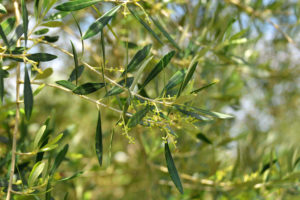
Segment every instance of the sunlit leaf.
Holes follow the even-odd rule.
[[[50,176],[52,176],[56,170],[60,165],[62,161],[63,161],[68,150],[68,146],[69,147],[67,143],[61,151],[60,151],[56,157],[51,169],[49,173]]]
[[[148,55],[152,46],[152,44],[150,44],[145,46],[144,45],[143,49],[139,50],[134,56],[126,68],[126,69],[122,74],[122,76],[129,72],[135,71],[139,65]]]
[[[156,40],[161,44],[163,44],[163,43],[160,39],[158,35],[147,25],[147,23],[142,20],[139,16],[133,9],[129,8],[129,10],[134,17],[142,24],[147,31],[151,33]]]
[[[23,23],[23,27],[25,42],[25,46],[27,46],[27,38],[28,40],[27,36],[28,37],[27,33],[28,35],[27,31],[28,33],[28,12],[26,6],[26,4],[24,0],[21,0],[22,16]]]
[[[139,111],[134,114],[129,120],[127,125],[129,128],[133,128],[134,127],[140,123],[141,123],[142,120],[147,114],[150,110],[150,106],[146,106],[146,107]]]
[[[2,22],[1,21],[1,26],[5,35],[8,35],[13,29],[15,25],[16,19],[15,17],[11,17],[9,18],[8,18]]]
[[[54,13],[49,16],[46,20],[54,20],[61,19],[68,15],[69,13],[70,15],[70,12],[60,11],[55,13]]]
[[[172,157],[167,141],[165,144],[165,157],[169,174],[173,182],[180,193],[183,193],[183,189],[180,178],[179,176],[174,162]]]
[[[9,49],[10,45],[6,36],[2,28],[2,26],[0,26],[0,35],[2,38],[4,42]]]
[[[49,29],[48,28],[44,28],[39,30],[38,30],[33,33],[36,35],[41,35],[45,34],[49,32]]]
[[[53,69],[52,68],[48,68],[46,69],[41,73],[43,74],[38,73],[34,79],[34,80],[45,79],[51,76],[53,72]]]
[[[40,141],[45,131],[47,126],[45,125],[43,125],[38,131],[36,134],[33,145],[33,148],[34,150],[38,148],[39,147]]]
[[[28,185],[29,187],[33,186],[36,181],[40,175],[43,171],[45,166],[45,163],[41,162],[37,162],[34,166],[29,176],[28,181]]]
[[[103,83],[86,83],[84,84],[83,84],[79,86],[74,89],[73,88],[73,93],[81,95],[85,95],[95,92],[100,89],[104,87],[106,85]]]
[[[61,81],[56,81],[56,84],[60,85],[68,89],[72,90],[76,88],[76,85],[69,81],[63,80],[59,80]]]
[[[98,118],[96,131],[95,142],[96,156],[97,154],[98,161],[100,165],[101,166],[102,166],[103,154],[103,149],[102,136],[101,119],[101,115],[99,110],[98,114]]]
[[[99,2],[101,2],[104,0],[72,0],[74,1],[69,1],[61,4],[55,7],[55,9],[62,11],[74,11],[82,9],[93,5]]]
[[[2,3],[0,3],[0,13],[5,14],[7,13],[7,11],[5,7],[4,7]]]
[[[25,69],[24,86],[24,102],[25,114],[28,121],[30,119],[33,107],[33,103],[34,101],[32,91],[30,80],[27,67],[25,65]]]
[[[141,86],[141,88],[143,88],[154,78],[166,67],[172,58],[175,54],[175,51],[170,51],[172,52],[167,53],[156,65],[147,77],[144,82]]]
[[[82,39],[84,40],[94,36],[100,32],[101,32],[102,28],[108,24],[108,23],[113,17],[119,9],[120,9],[121,5],[118,5],[110,10],[104,14],[93,23],[90,25],[88,29],[84,35]]]
[[[60,27],[64,24],[60,21],[48,21],[50,22],[46,22],[40,25],[43,26],[56,28],[54,27]]]

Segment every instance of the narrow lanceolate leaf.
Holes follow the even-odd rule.
[[[233,118],[233,116],[228,114],[221,113],[213,111],[210,111],[202,109],[195,107],[191,107],[193,110],[194,108],[194,110],[207,115],[217,118],[222,119],[229,119]]]
[[[117,95],[123,92],[125,90],[117,86],[115,86],[105,94],[105,97]],[[118,84],[124,86],[124,84],[126,88],[129,88],[132,84],[134,79],[133,77],[129,77],[127,78],[122,80],[118,82]],[[126,81],[126,85],[125,83]]]
[[[167,54],[159,61],[154,68],[147,77],[144,82],[141,86],[141,87],[140,91],[142,89],[154,78],[166,67],[172,58],[175,54],[175,51],[172,51]]]
[[[50,171],[49,175],[52,176],[61,163],[63,161],[68,150],[68,146],[69,147],[67,143],[61,151],[60,151],[55,159],[54,163]]]
[[[134,56],[126,68],[126,69],[122,74],[122,76],[129,72],[135,71],[140,64],[148,55],[152,46],[152,44],[150,44],[145,46],[144,45],[143,49],[139,50]]]
[[[181,85],[177,95],[178,98],[183,90],[184,90],[188,83],[191,79],[194,73],[197,66],[198,62],[196,62],[191,65],[190,66],[187,71],[186,76],[185,74],[184,80]]]
[[[72,81],[76,80],[76,69],[74,69],[71,73],[69,77],[68,81],[72,82]],[[79,65],[81,66],[78,66],[77,73],[77,79],[81,76],[84,70],[84,66],[83,65]]]
[[[5,44],[9,49],[10,45],[6,36],[2,28],[2,26],[0,26],[0,35],[2,38]]]
[[[72,44],[72,40],[71,43],[73,55],[75,67],[75,82],[77,86],[78,80],[78,66],[79,68],[78,59],[77,52],[75,48],[73,42]]]
[[[2,62],[0,62],[0,100],[3,105],[4,90],[4,75],[5,77],[4,70],[2,68]]]
[[[118,5],[110,10],[104,14],[99,18],[92,24],[89,27],[87,31],[84,35],[82,39],[84,40],[94,36],[100,32],[108,23],[113,17],[119,9],[120,9],[121,5]]]
[[[34,166],[29,176],[28,181],[28,185],[29,187],[33,186],[36,181],[40,175],[43,171],[45,166],[45,163],[39,162],[37,162]]]
[[[150,106],[146,106],[145,108],[135,113],[129,120],[127,126],[130,128],[134,127],[139,124],[149,111],[150,110]]]
[[[169,148],[168,143],[165,143],[165,157],[169,174],[173,182],[180,193],[183,193],[183,189],[180,178],[179,176],[175,165]]]
[[[29,59],[37,62],[45,62],[53,60],[57,58],[57,56],[55,55],[50,54],[46,53],[34,53],[36,54],[32,54],[26,57]]]
[[[36,35],[41,35],[45,34],[49,32],[49,29],[48,28],[44,28],[39,30],[38,30],[33,33]]]
[[[33,107],[33,103],[34,101],[32,91],[30,80],[27,67],[25,65],[25,70],[24,87],[24,105],[26,118],[29,120],[30,119]]]
[[[215,82],[210,83],[206,85],[204,85],[204,86],[192,91],[191,94],[193,93],[197,93],[205,89],[206,89],[211,86],[217,83],[219,81],[215,81]]]
[[[22,16],[23,23],[23,27],[25,42],[25,46],[27,46],[27,42],[28,26],[28,12],[26,6],[26,4],[24,0],[21,0]]]
[[[203,133],[199,133],[196,135],[197,139],[198,139],[206,143],[211,144],[212,144],[211,140],[206,137]]]
[[[183,81],[185,74],[184,70],[180,70],[176,72],[170,79],[164,88],[162,92],[163,94],[163,92],[168,93],[169,89],[170,90]]]
[[[163,44],[163,43],[160,39],[158,35],[148,26],[146,22],[143,21],[133,9],[128,8],[131,13],[140,23],[141,24],[142,24],[147,31],[151,33],[156,40],[161,44]]]
[[[60,36],[43,36],[45,37],[40,37],[45,41],[46,41],[50,43],[54,43],[58,41],[59,37]]]
[[[85,95],[95,92],[100,89],[104,87],[106,85],[103,83],[86,83],[84,84],[79,86],[74,89],[73,88],[73,93],[81,95]]]
[[[72,0],[74,1],[69,1],[61,4],[55,7],[55,9],[62,11],[74,11],[82,9],[93,5],[99,2],[104,1],[102,0]]]
[[[0,3],[0,13],[5,14],[7,13],[7,11],[5,7]]]
[[[5,35],[8,35],[13,29],[15,25],[16,19],[15,17],[11,17],[5,20],[1,23],[1,26]]]
[[[59,181],[67,181],[75,178],[81,176],[79,175],[83,174],[83,171],[78,171],[80,172],[77,172],[74,174],[68,177],[57,180]]]
[[[33,145],[33,149],[36,150],[39,146],[42,136],[43,136],[47,126],[45,125],[43,125],[38,131],[35,137]]]
[[[35,0],[34,3],[34,15],[36,20],[37,20],[40,13],[40,8],[39,10],[40,6],[40,3],[39,5],[40,1],[41,0]]]
[[[59,27],[63,25],[64,24],[60,21],[50,21],[46,22],[40,25],[43,26],[55,28],[53,27]]]
[[[68,89],[72,90],[76,88],[76,84],[75,86],[72,82],[64,80],[59,80],[61,81],[56,81],[56,84],[60,85]]]
[[[155,17],[150,16],[151,20],[153,21],[156,26],[163,34],[168,40],[171,44],[179,50],[180,50],[180,48],[176,42],[174,40],[163,27],[159,22],[159,21],[154,18]]]
[[[96,153],[100,166],[102,166],[103,152],[102,134],[101,121],[101,115],[99,110],[98,114],[98,118],[96,132],[95,143]]]

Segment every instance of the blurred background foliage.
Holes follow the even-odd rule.
[[[166,69],[146,87],[148,95],[152,98],[158,96],[164,85],[177,70],[187,68],[194,56],[202,54],[192,82],[177,102],[188,102],[193,106],[233,115],[235,119],[204,121],[192,121],[188,119],[178,119],[178,123],[174,130],[178,136],[176,146],[170,145],[173,155],[184,189],[184,194],[179,194],[168,176],[163,150],[163,133],[157,128],[148,129],[139,125],[130,131],[129,135],[135,138],[134,143],[130,143],[117,123],[119,114],[101,107],[104,157],[102,168],[98,163],[94,147],[94,137],[97,120],[97,110],[95,105],[69,93],[46,86],[35,98],[35,104],[32,117],[28,123],[24,118],[20,128],[28,134],[18,140],[20,150],[32,141],[37,130],[50,115],[55,123],[55,134],[66,132],[63,142],[70,145],[66,162],[63,162],[56,177],[67,177],[79,171],[84,171],[79,177],[56,185],[52,192],[54,199],[63,199],[65,192],[69,192],[69,199],[167,199],[171,200],[180,199],[300,199],[299,179],[300,175],[299,129],[300,100],[299,57],[299,25],[300,3],[296,0],[168,0],[160,1],[138,1],[147,13],[158,20],[174,39],[180,50],[175,48],[152,23],[148,25],[156,32],[165,45],[161,45],[127,10],[122,8],[110,23],[112,31],[106,27],[103,32],[105,40],[106,65],[105,74],[117,81],[120,72],[137,51],[146,44],[153,43],[152,52],[155,56],[146,69],[146,73],[150,71],[154,63],[170,50],[176,50],[177,54]],[[0,107],[0,137],[1,177],[7,176],[10,159],[11,135],[14,123],[15,71],[12,65],[10,72],[10,77],[6,79],[5,103]],[[83,32],[99,15],[93,8],[89,7],[70,14],[58,20],[64,22],[60,27],[52,28],[48,34],[52,36],[58,35],[59,39],[55,44],[71,52],[70,39],[74,42],[77,52],[81,57],[81,46],[80,35],[73,18],[76,18]],[[54,72],[45,82],[52,83],[58,80],[67,79],[74,67],[73,59],[48,46],[40,45],[36,49],[57,55],[58,59],[40,65],[41,69],[52,67]],[[82,59],[91,65],[100,67],[102,62],[102,53],[100,35],[84,41],[85,47]],[[79,82],[103,80],[86,68]],[[3,0],[2,4],[6,7],[8,14],[0,16],[1,21],[14,15],[13,5],[8,1]],[[104,1],[95,5],[102,14],[116,3]],[[118,107],[117,97],[103,99],[103,103]],[[188,93],[211,83],[216,83],[195,94]],[[33,1],[26,1],[29,13],[33,13]],[[89,96],[99,100],[105,93],[101,92]],[[52,7],[46,17],[58,11]],[[28,27],[34,27],[34,20],[32,16]],[[30,159],[19,157],[18,164]],[[53,7],[63,2],[59,1]],[[120,98],[126,98],[124,93]]]

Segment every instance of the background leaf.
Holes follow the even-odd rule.
[[[24,86],[24,102],[25,114],[28,121],[30,119],[33,107],[34,100],[33,97],[31,85],[27,67],[25,65],[25,69]]]
[[[99,110],[98,113],[98,118],[96,131],[95,144],[96,153],[100,166],[102,166],[103,155],[103,151],[102,136],[101,119],[101,114]]]
[[[99,2],[101,2],[104,0],[72,0],[74,1],[69,1],[61,4],[55,7],[55,9],[62,11],[74,11],[82,9],[93,5]]]

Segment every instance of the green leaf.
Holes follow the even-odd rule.
[[[174,106],[177,110],[186,115],[189,117],[191,117],[195,118],[199,120],[208,121],[212,120],[211,119],[207,117],[202,114],[200,114],[197,112],[191,109],[186,108],[188,107],[180,106]]]
[[[41,35],[45,34],[49,32],[49,29],[48,28],[44,28],[39,30],[38,30],[33,33],[36,35]]]
[[[21,0],[22,15],[23,23],[24,38],[25,40],[25,48],[27,45],[27,39],[28,35],[27,37],[28,31],[28,12],[26,6],[26,4],[24,0]]]
[[[45,125],[43,125],[38,131],[35,137],[33,145],[33,149],[35,150],[39,147],[40,141],[41,140],[43,135],[45,131],[47,126]]]
[[[55,55],[50,54],[46,53],[34,53],[36,54],[32,54],[26,57],[29,59],[37,62],[45,62],[53,60],[57,58],[57,56]]]
[[[0,60],[0,100],[3,105],[4,91],[4,78],[6,77],[5,73],[6,71],[2,69],[3,65],[2,67],[2,63]]]
[[[183,81],[185,74],[184,70],[180,70],[178,71],[173,75],[165,86],[162,92],[163,95],[163,92],[168,93],[168,91],[169,91],[177,85]]]
[[[198,139],[206,143],[211,144],[212,144],[211,140],[206,137],[203,133],[198,133],[196,136]]]
[[[58,146],[57,142],[63,137],[63,133],[62,133],[57,136],[47,144],[45,146],[41,147],[40,151],[44,151],[43,152],[52,150],[58,147]]]
[[[142,120],[146,115],[149,111],[150,110],[150,106],[146,106],[145,108],[137,112],[129,119],[128,124],[127,123],[128,128],[132,128],[136,126],[137,124],[141,123]]]
[[[158,35],[148,26],[146,22],[143,21],[133,9],[128,8],[132,15],[143,25],[146,30],[152,34],[157,41],[161,44],[163,44],[163,43],[160,39]]]
[[[74,174],[72,176],[61,179],[57,180],[60,181],[67,181],[75,178],[81,175],[82,173],[83,175],[83,171],[78,171],[80,172],[77,172]]]
[[[184,78],[184,80],[181,85],[177,95],[178,98],[183,90],[184,90],[188,83],[191,79],[196,69],[198,62],[192,62],[197,60],[195,59],[194,58],[190,65]]]
[[[190,107],[193,109],[204,114],[217,118],[222,119],[228,119],[235,118],[231,115],[226,114],[213,111],[210,111],[194,107]]]
[[[54,43],[58,41],[59,37],[60,36],[45,36],[41,38],[44,39],[42,40],[49,42],[50,43]]]
[[[41,8],[40,10],[41,7],[40,2],[40,0],[34,0],[34,15],[36,20],[38,20],[38,19],[40,12]]]
[[[1,23],[1,26],[5,35],[8,35],[13,29],[15,25],[16,19],[15,17],[11,17],[5,20]]]
[[[76,88],[76,84],[75,86],[72,82],[64,80],[59,80],[61,81],[56,81],[56,84],[60,85],[68,89],[72,90]]]
[[[74,1],[69,1],[61,4],[55,7],[55,9],[62,11],[74,11],[82,9],[93,5],[99,2],[101,2],[104,0],[72,0]]]
[[[100,109],[98,113],[98,118],[96,132],[95,143],[96,153],[100,166],[102,166],[103,155],[103,151],[102,134],[101,122],[101,118]]]
[[[117,86],[115,86],[105,94],[105,97],[116,95],[117,95],[123,92],[125,90]],[[126,81],[126,86],[124,87],[129,88],[133,82],[134,78],[133,77],[129,77],[127,78],[122,80],[118,82],[118,84],[124,86],[125,84],[125,79]]]
[[[2,3],[0,3],[0,13],[5,14],[7,13],[7,11],[5,7],[4,7]]]
[[[73,93],[81,95],[86,95],[94,92],[104,87],[106,85],[103,83],[86,83],[84,84],[79,86],[74,89],[73,88]]]
[[[119,9],[120,9],[121,5],[118,5],[110,10],[104,14],[93,23],[90,25],[88,29],[84,35],[82,39],[84,40],[94,36],[100,32],[108,23],[113,17]]]
[[[68,146],[69,147],[67,143],[61,151],[60,151],[55,159],[54,163],[50,171],[49,175],[52,176],[61,163],[63,161],[68,150]]]
[[[142,89],[154,78],[166,67],[172,58],[175,54],[175,51],[170,51],[172,52],[167,53],[156,65],[154,68],[147,77],[144,82],[141,86],[140,90]]]
[[[51,76],[53,72],[53,69],[52,68],[48,68],[46,69],[41,73],[43,74],[38,73],[34,79],[34,80],[45,79]]]
[[[2,28],[2,26],[0,26],[0,35],[2,38],[4,42],[9,49],[10,45],[6,36]]]
[[[60,27],[64,24],[60,21],[48,21],[50,22],[46,22],[42,24],[40,25],[42,26],[51,27],[55,28],[53,27]]]
[[[37,162],[34,166],[29,176],[28,181],[28,185],[29,187],[33,186],[37,179],[43,171],[45,166],[45,163],[41,162]]]
[[[150,44],[145,46],[144,45],[143,49],[139,50],[134,56],[126,68],[126,69],[122,74],[123,77],[126,73],[130,72],[135,71],[140,64],[148,55],[152,46],[152,44]]]
[[[33,103],[34,101],[32,91],[30,80],[28,73],[28,70],[26,66],[25,67],[24,87],[24,102],[25,114],[28,121],[30,119],[33,107]]]
[[[159,21],[154,18],[155,17],[150,16],[151,20],[153,21],[156,26],[163,34],[168,40],[171,44],[179,50],[180,50],[180,48],[174,40],[163,27],[159,22]]]
[[[42,84],[39,86],[38,87],[33,93],[33,97],[34,96],[38,95],[41,91],[46,85],[47,84]]]
[[[70,75],[68,81],[72,82],[72,81],[76,80],[76,71],[74,68]],[[77,77],[78,79],[82,74],[84,70],[84,66],[82,65],[81,64],[78,68],[78,72]]]
[[[78,66],[79,68],[78,59],[77,52],[75,48],[73,42],[72,44],[72,40],[71,43],[73,55],[75,66],[75,82],[77,86],[78,80]]]
[[[165,157],[169,174],[172,180],[179,192],[183,194],[183,189],[180,178],[179,176],[175,165],[169,148],[167,141],[165,144]]]
[[[218,81],[214,81],[216,82],[213,82],[203,86],[203,87],[197,89],[192,91],[191,94],[193,93],[197,93],[215,84],[219,82]]]
[[[68,15],[69,14],[71,13],[69,12],[59,11],[61,12],[57,12],[50,15],[46,20],[54,20],[61,19]]]

